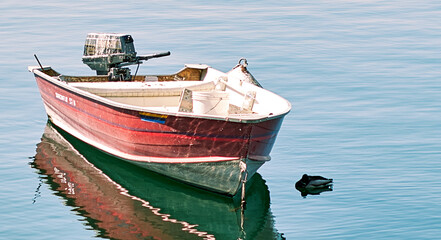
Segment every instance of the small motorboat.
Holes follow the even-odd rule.
[[[270,153],[284,117],[291,110],[291,104],[283,98],[263,88],[247,70],[247,61],[243,59],[230,71],[225,73],[203,64],[188,64],[177,73],[166,75],[144,75],[132,74],[128,65],[138,65],[147,60],[170,55],[170,52],[148,55],[137,55],[132,36],[125,34],[92,33],[87,35],[82,61],[98,74],[91,76],[74,76],[61,74],[48,66],[42,66],[37,57],[39,66],[28,66],[29,71],[34,73],[49,120],[55,125],[84,142],[97,148],[106,153],[150,170],[207,190],[231,196],[235,195],[244,183],[266,162],[270,160]]]

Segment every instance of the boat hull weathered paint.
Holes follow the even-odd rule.
[[[196,186],[226,195],[235,195],[240,187],[241,180],[246,169],[249,179],[264,162],[270,159],[269,155],[281,125],[283,118],[286,113],[262,119],[242,121],[219,119],[211,117],[194,117],[183,114],[162,114],[139,107],[128,107],[123,104],[115,103],[74,88],[66,83],[35,68],[31,70],[35,75],[45,108],[51,122],[81,140],[107,153],[153,171]]]

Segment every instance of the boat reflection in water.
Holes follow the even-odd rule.
[[[281,237],[274,228],[274,221],[269,208],[270,203],[269,192],[264,180],[257,173],[248,183],[246,198],[247,204],[245,211],[241,211],[240,198],[230,198],[215,194],[183,184],[114,158],[80,141],[49,123],[46,127],[41,141],[38,145],[34,161],[32,165],[46,181],[55,194],[61,196],[66,200],[66,204],[72,206],[81,215],[85,217],[87,224],[97,231],[99,237],[118,239],[192,239],[276,239]]]

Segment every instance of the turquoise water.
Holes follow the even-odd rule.
[[[93,239],[108,238],[109,231],[99,226],[91,215],[54,185],[50,177],[35,166],[35,157],[45,129],[47,119],[34,78],[26,69],[28,65],[36,65],[33,54],[37,54],[44,65],[50,65],[64,74],[91,74],[90,70],[81,62],[84,40],[87,32],[125,32],[133,35],[138,54],[171,51],[172,56],[147,62],[140,67],[140,74],[174,72],[187,63],[205,63],[226,72],[242,57],[248,58],[249,69],[262,85],[289,100],[293,105],[293,110],[286,118],[272,153],[272,160],[259,170],[262,191],[269,190],[269,204],[248,211],[261,220],[254,224],[273,235],[251,230],[248,239],[282,235],[289,239],[437,239],[441,234],[441,82],[441,4],[434,1],[279,1],[275,2],[251,1],[208,3],[201,1],[128,1],[116,3],[109,1],[38,1],[27,3],[6,0],[0,3],[0,35],[3,42],[0,51],[0,190],[0,239]],[[303,173],[322,175],[334,179],[333,191],[303,198],[293,186]],[[194,234],[179,230],[182,226],[166,223],[157,225],[149,237],[159,238],[158,232],[172,232],[175,239],[199,238]],[[144,187],[112,179],[137,197],[161,207],[152,203],[156,194],[143,192]],[[218,239],[236,238],[234,234],[224,235],[203,224],[214,220],[208,216],[196,218],[192,216],[182,219],[218,234]],[[135,206],[142,214],[132,221],[153,218],[137,200],[122,202],[122,207]],[[225,211],[230,211],[234,204],[224,203]],[[164,213],[180,215],[176,209]],[[209,198],[203,194],[194,196],[200,199]],[[189,212],[188,208],[181,207],[181,212]],[[217,204],[220,200],[207,199]]]

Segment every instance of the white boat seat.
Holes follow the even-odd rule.
[[[212,82],[190,81],[181,81],[177,82],[73,82],[68,84],[80,89],[97,95],[103,97],[150,97],[173,96],[180,96],[184,88],[194,91],[209,91],[215,89],[215,84]]]

